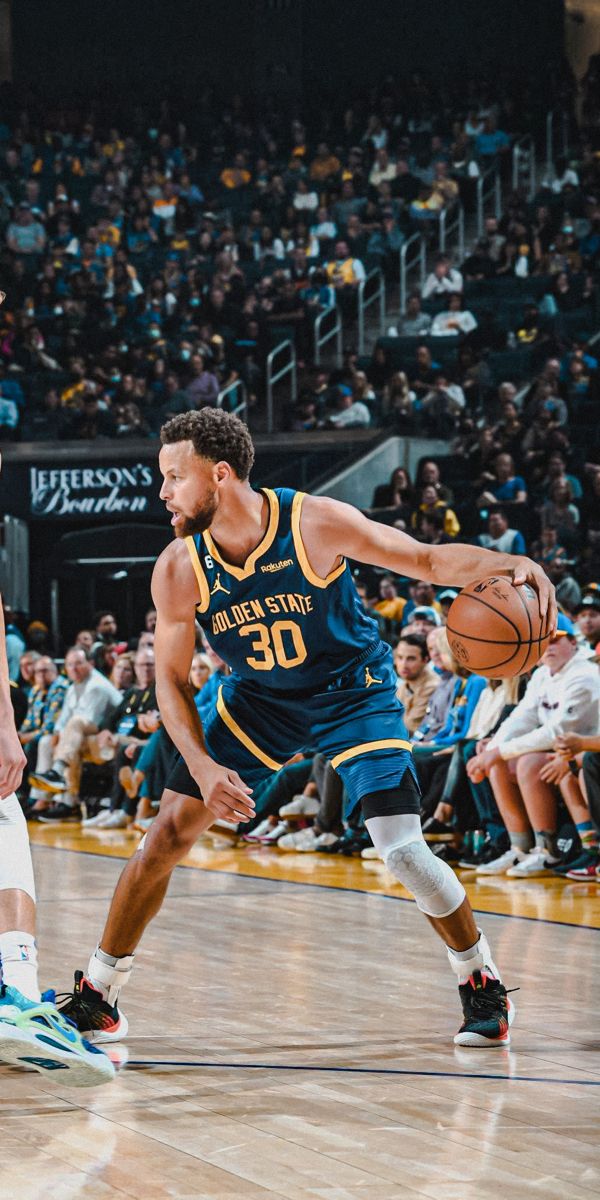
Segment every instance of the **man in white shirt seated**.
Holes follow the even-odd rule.
[[[437,257],[434,269],[427,277],[422,289],[422,298],[427,299],[444,296],[449,293],[463,293],[463,278],[460,272],[456,268],[452,267],[448,255],[441,253]]]
[[[430,331],[430,336],[456,336],[460,333],[467,334],[477,327],[477,321],[472,312],[463,308],[463,296],[459,293],[453,293],[449,295],[448,309],[440,313],[434,318]]]
[[[547,774],[557,738],[576,732],[583,736],[597,735],[600,724],[600,674],[596,665],[588,660],[578,648],[573,623],[560,613],[556,635],[550,642],[527,687],[524,697],[487,744],[469,763],[467,769],[473,782],[479,782],[487,775],[510,839],[510,849],[496,859],[477,868],[478,875],[504,874],[514,878],[530,878],[547,874],[560,862],[556,841],[557,823],[557,803],[553,783]],[[571,792],[561,786],[562,794],[580,835],[584,836],[590,813],[580,806],[575,810]]]
[[[329,415],[325,424],[337,428],[349,428],[368,427],[371,422],[371,415],[367,405],[362,401],[354,399],[352,389],[346,385],[341,385],[337,387],[336,404],[336,410]]]
[[[121,694],[94,666],[83,646],[73,646],[66,652],[65,669],[71,684],[66,693],[63,707],[55,725],[55,733],[40,738],[37,769],[29,778],[31,784],[59,800],[48,812],[40,816],[40,820],[78,820],[80,816],[79,789],[82,759],[91,739],[107,721],[122,699]],[[100,752],[96,759],[104,761]]]

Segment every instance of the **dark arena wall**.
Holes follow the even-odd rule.
[[[419,69],[459,76],[471,67],[479,71],[492,61],[528,72],[539,70],[539,87],[543,89],[547,67],[560,58],[564,23],[564,0],[418,0],[379,0],[369,4],[355,0],[256,0],[248,5],[236,0],[175,0],[169,5],[151,0],[138,7],[111,0],[99,4],[90,0],[27,0],[12,7],[16,82],[31,82],[47,96],[67,89],[104,91],[122,87],[131,103],[134,87],[142,97],[156,96],[164,84],[190,99],[209,83],[227,90],[271,91],[320,98],[352,80],[353,85],[392,72],[397,78]],[[30,77],[30,62],[36,62],[35,80]]]

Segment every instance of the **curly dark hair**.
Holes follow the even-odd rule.
[[[160,438],[163,445],[176,443],[182,441],[191,441],[195,451],[199,456],[214,462],[226,461],[241,481],[248,479],[254,460],[254,447],[247,427],[239,418],[220,409],[205,407],[200,410],[180,414],[169,420],[160,430]]]

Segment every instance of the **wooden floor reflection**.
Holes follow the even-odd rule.
[[[596,982],[600,965],[598,888],[543,881],[470,883],[470,889],[509,986],[518,986],[518,1016],[510,1051],[459,1051],[451,1041],[459,1018],[455,990],[441,947],[412,904],[386,900],[404,895],[377,864],[219,846],[207,839],[175,874],[164,910],[147,934],[125,1000],[131,1029],[127,1062],[111,1087],[73,1092],[14,1069],[0,1068],[2,1191],[11,1200],[122,1198],[212,1200],[411,1200],[412,1196],[451,1200],[521,1200],[525,1196],[580,1200],[599,1194],[600,1040]],[[94,946],[123,858],[137,845],[133,835],[32,828],[39,893],[39,934],[43,980],[63,988]]]

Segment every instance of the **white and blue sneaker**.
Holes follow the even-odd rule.
[[[14,1065],[29,1066],[48,1077],[52,1077],[69,1086],[94,1086],[111,1081],[115,1076],[114,1066],[106,1055],[84,1039],[71,1021],[60,1013],[56,1006],[54,992],[46,992],[39,1003],[27,999],[17,989],[2,985],[0,989],[0,1061]]]

